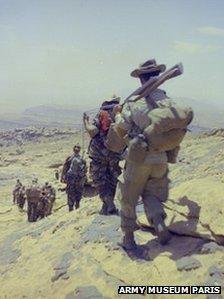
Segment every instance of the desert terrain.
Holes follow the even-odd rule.
[[[168,224],[173,236],[170,243],[163,247],[159,244],[153,230],[145,219],[142,205],[138,205],[138,217],[142,227],[136,233],[137,242],[141,244],[145,251],[144,259],[129,255],[116,244],[121,238],[118,216],[102,216],[98,214],[101,204],[98,196],[86,197],[82,200],[80,209],[69,213],[66,204],[66,194],[57,189],[65,187],[54,178],[54,170],[60,168],[65,158],[71,153],[73,144],[77,141],[82,142],[80,130],[76,129],[33,129],[6,130],[0,133],[0,248],[0,299],[26,298],[31,299],[118,298],[141,298],[140,295],[130,295],[118,296],[117,291],[119,285],[220,285],[224,286],[224,203],[224,130],[218,130],[197,134],[189,133],[183,143],[177,164],[170,166],[170,192],[169,201],[165,204]],[[41,184],[48,180],[56,189],[57,197],[53,215],[33,223],[27,223],[26,211],[20,212],[16,206],[12,204],[12,191],[17,177],[27,186],[33,177],[38,177]],[[220,296],[191,295],[184,295],[183,298],[224,298]],[[148,295],[148,298],[179,298],[179,295]],[[86,138],[84,146],[89,144]]]

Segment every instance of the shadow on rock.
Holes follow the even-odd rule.
[[[188,236],[187,231],[189,231],[189,227],[192,232],[196,232],[199,219],[200,211],[200,206],[195,202],[190,200],[185,196],[179,200],[179,206],[187,206],[189,210],[186,221],[180,221],[173,223],[171,220],[171,225],[180,226],[182,230],[182,234],[171,233],[172,237],[168,244],[164,245],[160,245],[157,238],[150,241],[143,245],[139,245],[137,251],[126,251],[128,255],[131,259],[143,259],[148,261],[153,260],[158,256],[162,254],[168,253],[170,258],[173,260],[177,260],[182,258],[186,256],[189,256],[195,253],[199,253],[202,247],[207,241],[202,239],[198,237]],[[156,236],[154,228],[144,225],[140,229],[151,233]],[[183,228],[183,227],[186,227],[186,235]]]

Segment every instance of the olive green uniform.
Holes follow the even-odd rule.
[[[36,183],[32,183],[26,190],[26,195],[28,208],[27,211],[28,221],[30,222],[34,222],[37,220],[38,216],[38,205],[41,199],[42,193],[41,187]]]
[[[136,207],[138,199],[141,197],[143,202],[145,211],[148,221],[155,223],[158,217],[164,219],[165,215],[163,207],[163,202],[167,201],[168,195],[169,182],[168,175],[168,161],[166,152],[159,152],[152,149],[151,150],[150,145],[148,151],[144,159],[141,163],[135,161],[131,161],[126,154],[126,163],[125,168],[122,174],[119,178],[118,191],[121,203],[121,227],[124,233],[135,231],[138,227],[136,223]],[[116,122],[119,127],[127,132],[130,137],[130,140],[135,136],[142,133],[148,121],[146,116],[149,111],[153,109],[148,100],[144,99],[131,103],[126,103],[123,108],[122,114],[118,114],[116,117]],[[149,96],[160,105],[167,105],[169,102],[165,94],[162,90],[157,90]]]

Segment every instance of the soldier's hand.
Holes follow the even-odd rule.
[[[115,114],[121,113],[122,109],[122,106],[120,105],[116,105],[115,107],[114,105],[113,112],[115,115],[117,115]]]
[[[83,121],[89,121],[89,116],[85,113],[83,113]]]

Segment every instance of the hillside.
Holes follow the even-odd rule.
[[[0,114],[0,130],[5,130],[19,128],[23,128],[31,126],[46,127],[56,127],[60,128],[62,127],[77,128],[81,126],[82,122],[82,117],[83,113],[87,111],[90,115],[94,116],[96,114],[97,110],[100,105],[100,103],[94,107],[84,106],[80,105],[80,106],[65,107],[57,105],[44,105],[36,106],[29,108],[25,109],[22,113],[14,114]],[[212,103],[208,103],[201,100],[196,100],[187,98],[179,97],[174,97],[175,101],[178,103],[190,106],[194,109],[195,116],[192,125],[193,131],[203,131],[208,128],[217,127],[224,127],[224,122],[223,118],[224,110],[224,106],[217,106]]]
[[[16,206],[12,206],[12,198],[11,194],[16,178],[20,178],[24,184],[28,184],[33,177],[37,176],[41,184],[49,180],[56,189],[64,186],[54,179],[54,169],[59,166],[70,152],[73,144],[81,137],[77,131],[62,139],[53,134],[47,138],[41,137],[35,143],[27,141],[20,145],[13,143],[1,147],[0,206],[0,227],[1,231],[0,242],[0,271],[1,299],[27,298],[31,299],[44,298],[50,299],[97,298],[117,298],[117,288],[121,285],[181,285],[224,284],[224,235],[223,224],[224,204],[224,160],[224,135],[222,131],[198,136],[188,135],[183,144],[178,163],[170,167],[171,190],[170,199],[166,204],[167,222],[172,233],[172,239],[170,243],[163,247],[159,244],[153,230],[146,224],[142,205],[138,206],[138,217],[142,227],[136,234],[137,240],[144,248],[144,257],[128,256],[117,244],[121,237],[121,232],[119,226],[119,217],[115,216],[106,217],[98,215],[100,207],[100,201],[97,196],[83,199],[80,209],[71,213],[67,212],[65,193],[58,191],[53,215],[35,223],[28,223],[25,213],[19,212]],[[140,296],[130,296],[126,295],[118,298],[140,298]],[[159,294],[156,298],[168,298]],[[184,298],[194,298],[193,294]],[[169,295],[169,299],[178,297]],[[197,296],[198,299],[206,296]]]

